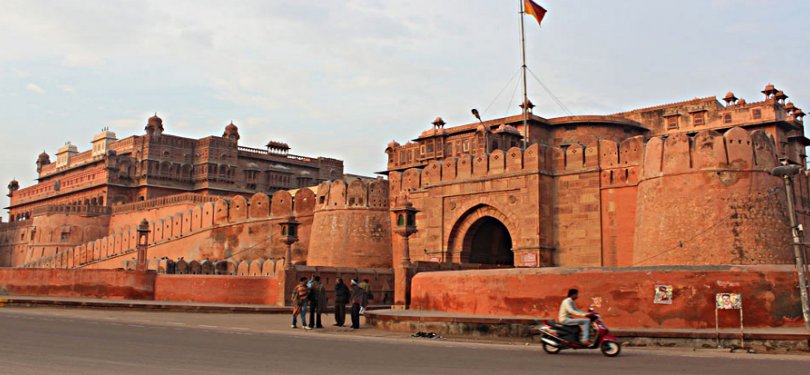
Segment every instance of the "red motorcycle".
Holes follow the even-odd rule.
[[[563,325],[550,320],[546,321],[539,329],[541,335],[543,350],[550,354],[557,354],[564,349],[600,349],[605,356],[612,357],[618,356],[621,351],[621,347],[614,335],[610,334],[609,330],[600,319],[600,315],[595,312],[591,312],[587,317],[592,321],[590,323],[593,341],[590,345],[584,345],[580,342],[581,330],[580,325]]]

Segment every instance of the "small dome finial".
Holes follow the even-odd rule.
[[[446,124],[443,119],[439,116],[437,116],[432,123],[435,127],[442,127]]]
[[[231,121],[225,128],[225,130],[223,134],[223,137],[234,141],[238,141],[240,138],[238,131],[238,127]]]

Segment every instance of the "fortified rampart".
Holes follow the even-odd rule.
[[[413,260],[463,262],[475,262],[476,233],[486,218],[493,218],[504,225],[512,254],[492,254],[505,260],[513,256],[515,266],[621,266],[675,264],[742,264],[787,263],[791,260],[782,181],[767,172],[778,164],[773,142],[765,132],[733,128],[723,135],[709,130],[690,135],[682,133],[664,137],[631,137],[619,143],[604,139],[588,144],[573,144],[562,147],[533,144],[524,151],[516,147],[493,151],[488,155],[465,155],[430,161],[425,167],[389,172],[391,202],[409,199],[418,210],[419,230],[409,240]],[[807,176],[798,177],[796,193],[801,212],[807,212]]]
[[[284,259],[287,246],[282,240],[280,223],[292,216],[299,224],[297,235],[299,239],[292,247],[292,263],[339,267],[391,267],[391,234],[388,205],[388,189],[386,180],[367,181],[356,179],[347,185],[343,180],[321,183],[317,196],[309,187],[292,191],[278,191],[271,197],[259,192],[247,199],[239,195],[228,199],[198,196],[189,194],[136,203],[137,207],[116,207],[112,215],[87,218],[75,218],[59,211],[62,215],[47,218],[51,225],[42,227],[32,246],[33,253],[21,264],[25,267],[106,269],[123,267],[135,257],[137,239],[136,224],[144,217],[149,222],[148,253],[150,258],[186,259],[189,265],[224,260],[235,262],[260,260],[274,261]],[[46,246],[53,233],[68,226],[74,228],[75,239],[90,238],[73,246]],[[104,220],[108,223],[77,223],[76,220]],[[171,216],[155,217],[155,213],[163,213],[175,210]],[[113,234],[105,235],[108,226]],[[318,235],[313,238],[313,225]]]

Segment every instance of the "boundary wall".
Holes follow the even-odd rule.
[[[50,296],[118,299],[153,299],[156,275],[154,272],[142,273],[130,272],[122,270],[85,270],[43,269],[0,268],[0,294],[26,296]]]
[[[803,326],[795,268],[791,266],[774,265],[770,266],[706,266],[607,268],[531,268],[499,270],[427,272],[418,273],[412,280],[411,295],[411,308],[415,310],[432,310],[460,314],[531,317],[546,319],[556,319],[559,307],[569,288],[579,288],[580,297],[576,304],[583,310],[592,304],[610,327],[657,328],[714,328],[715,293],[741,293],[744,312],[744,325],[751,328],[762,327]],[[672,304],[653,304],[656,285],[671,285],[673,289]],[[735,310],[724,310],[719,312],[720,326],[726,328],[739,327],[739,312]]]
[[[113,299],[152,300],[166,301],[235,304],[254,304],[284,306],[290,305],[289,297],[299,278],[319,275],[326,289],[329,306],[333,303],[336,278],[341,277],[347,285],[351,279],[368,279],[374,299],[370,303],[377,305],[389,305],[393,303],[393,270],[386,268],[352,268],[312,267],[295,265],[290,269],[279,268],[275,273],[252,276],[184,274],[174,275],[161,274],[153,271],[143,272],[120,270],[0,268],[0,295],[26,296],[73,297]]]

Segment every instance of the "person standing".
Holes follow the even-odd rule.
[[[356,280],[353,279],[351,282],[351,293],[350,297],[351,307],[351,311],[352,329],[360,329],[360,310],[361,306],[365,304],[367,300],[366,291],[359,286]]]
[[[313,277],[309,292],[309,305],[310,303],[309,312],[309,329],[316,328],[323,328],[322,323],[321,316],[326,306],[326,293],[325,289],[321,283],[319,275]]]
[[[301,322],[303,327],[306,327],[306,312],[309,290],[306,285],[307,281],[307,277],[302,277],[297,285],[293,289],[291,296],[291,300],[293,305],[292,316],[292,321],[291,328],[297,328],[296,321],[298,315],[300,315]]]
[[[366,294],[366,298],[364,303],[365,304],[361,305],[360,312],[361,315],[364,314],[365,310],[367,307],[369,300],[372,298],[370,290],[370,286],[369,279],[362,279],[364,280],[360,282],[359,281],[358,286],[364,290]]]
[[[335,312],[335,319],[336,323],[333,325],[340,327],[344,326],[345,322],[346,314],[346,305],[349,301],[350,295],[350,291],[341,278],[337,278],[335,288],[335,304],[334,308]]]

